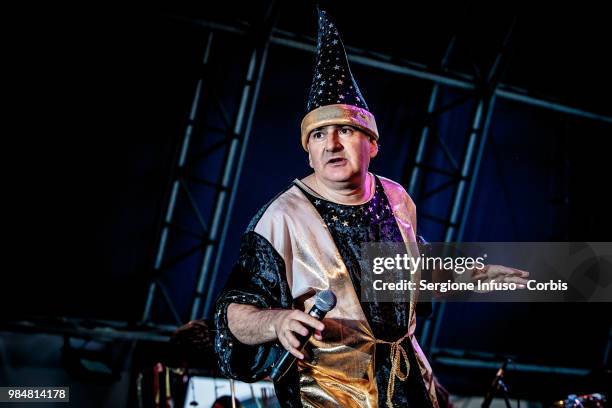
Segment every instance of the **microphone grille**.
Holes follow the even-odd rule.
[[[334,293],[330,290],[323,290],[318,293],[315,300],[315,306],[320,310],[326,313],[333,309],[336,304],[336,297]]]

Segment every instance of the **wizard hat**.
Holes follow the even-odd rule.
[[[303,148],[307,150],[308,137],[311,131],[322,126],[333,125],[353,125],[378,141],[379,137],[375,119],[368,107],[351,72],[343,43],[335,25],[330,19],[326,11],[318,8],[318,33],[315,70],[306,108],[307,112],[301,123],[301,140]]]

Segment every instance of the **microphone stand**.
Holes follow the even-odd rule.
[[[483,408],[489,408],[491,404],[494,394],[500,391],[504,399],[507,408],[511,408],[508,393],[508,389],[504,381],[504,373],[506,369],[507,365],[510,360],[511,359],[507,358],[499,369],[489,389],[481,406]]]
[[[502,391],[501,392],[505,401],[506,406],[507,408],[511,408],[511,407],[508,394],[508,389],[504,382],[503,381],[503,376],[498,382],[498,389]]]

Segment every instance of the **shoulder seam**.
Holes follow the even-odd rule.
[[[284,194],[295,185],[292,183],[280,192],[265,204],[256,214],[249,223],[249,224],[245,232],[249,232],[254,231],[259,222],[268,209],[280,196]]]

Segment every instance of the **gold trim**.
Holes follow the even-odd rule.
[[[390,344],[390,360],[392,365],[388,382],[386,404],[388,408],[394,408],[392,400],[395,388],[395,376],[402,382],[406,380],[410,373],[410,364],[407,353],[400,343],[404,340],[409,337],[408,333],[394,342],[390,342],[378,339],[376,339],[376,343],[386,344]],[[402,357],[407,370],[404,374],[401,370],[401,366]]]
[[[365,204],[371,201],[375,194],[376,190],[376,184],[375,179],[372,173],[368,171],[367,176],[369,181],[370,187],[370,193],[368,198],[364,201],[359,203],[353,204],[346,204],[337,202],[325,197],[321,195],[301,180],[297,179],[298,178],[294,179],[294,183],[299,186],[306,190],[311,194],[316,197],[326,201],[341,205],[350,206],[357,206]]]
[[[352,125],[362,130],[371,136],[378,140],[379,136],[375,120],[373,114],[366,110],[352,105],[342,104],[334,104],[319,107],[308,113],[303,119],[301,125],[301,140],[303,148],[308,151],[307,145],[308,137],[311,131],[319,127],[331,125]]]
[[[378,176],[382,183],[404,240],[411,254],[415,253],[418,254],[418,249],[416,237],[416,208],[411,198],[405,191],[401,185],[384,177]],[[439,408],[438,404],[434,379],[431,367],[425,355],[421,349],[414,334],[416,327],[416,303],[419,294],[418,283],[420,280],[421,271],[419,267],[415,274],[411,274],[411,281],[415,284],[416,290],[410,292],[410,306],[409,310],[410,320],[408,331],[408,336],[411,342],[416,355],[418,365],[434,408]]]
[[[329,230],[315,207],[297,186],[292,186],[269,206],[255,227],[255,231],[267,239],[285,260],[286,272],[295,308],[308,311],[313,306],[316,292],[330,288],[337,296],[337,305],[324,317],[325,337],[320,342],[312,337],[304,351],[306,359],[296,361],[300,380],[300,398],[304,408],[351,407],[377,408],[378,392],[375,371],[375,339],[345,265]]]

